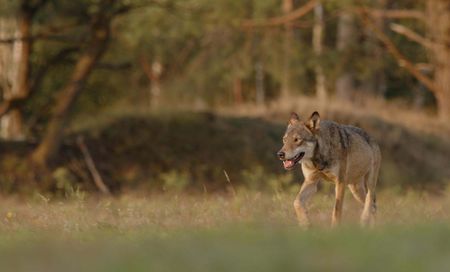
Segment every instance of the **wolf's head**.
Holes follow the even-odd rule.
[[[283,146],[277,154],[279,159],[283,162],[283,165],[286,170],[292,169],[295,165],[303,160],[307,160],[312,158],[317,144],[317,140],[316,136],[320,128],[320,117],[318,112],[314,112],[311,116],[308,121],[304,122],[300,120],[299,116],[293,112],[291,114],[287,129],[283,137]]]

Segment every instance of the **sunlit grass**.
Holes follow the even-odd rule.
[[[23,200],[8,198],[0,200],[0,231],[10,233],[22,230],[49,231],[62,233],[85,232],[108,229],[118,231],[138,231],[142,230],[167,231],[186,229],[219,229],[226,226],[245,225],[283,227],[296,225],[292,203],[296,194],[285,192],[264,193],[244,190],[238,190],[237,194],[203,194],[171,193],[143,195],[129,194],[114,198],[103,198],[75,196],[68,200],[48,199],[38,197],[32,200]],[[391,190],[378,193],[378,209],[377,226],[394,225],[426,224],[434,222],[450,222],[450,198],[445,194],[438,196],[413,191],[400,194]],[[310,212],[314,226],[318,228],[328,228],[334,199],[332,193],[320,192],[314,196],[310,204]],[[347,191],[344,206],[344,225],[357,225],[361,207]]]

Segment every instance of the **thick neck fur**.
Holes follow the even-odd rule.
[[[346,149],[346,147],[342,142],[341,138],[342,130],[338,124],[334,122],[325,120],[321,122],[321,129],[314,135],[317,141],[315,151],[312,159],[311,160],[316,168],[321,171],[322,170],[332,167],[335,162],[339,159],[337,154],[343,154],[340,152],[335,152],[338,150]]]

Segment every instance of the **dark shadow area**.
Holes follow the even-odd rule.
[[[284,122],[268,121],[260,118],[236,117],[225,117],[209,113],[180,112],[166,115],[154,115],[122,117],[101,126],[89,128],[81,132],[85,137],[88,148],[106,184],[115,192],[140,189],[147,190],[162,190],[166,185],[182,189],[216,191],[225,189],[229,186],[223,170],[225,169],[234,187],[246,183],[244,172],[263,171],[260,183],[264,184],[265,175],[273,177],[285,173],[275,154],[281,145],[281,140],[285,127]],[[431,189],[439,189],[450,177],[449,161],[450,149],[443,140],[429,135],[417,134],[407,129],[383,121],[377,118],[366,118],[355,120],[354,117],[336,114],[333,118],[340,122],[357,125],[363,128],[376,138],[382,148],[383,160],[380,177],[380,186],[395,186]],[[43,187],[50,190],[58,190],[66,186],[79,188],[90,191],[95,191],[91,176],[75,142],[76,135],[70,135],[65,144],[55,171],[50,178],[57,180],[51,188],[45,187],[46,182],[36,181],[23,159],[32,150],[33,144],[9,143],[1,143],[0,150],[3,155],[0,173],[0,183],[4,192],[16,191],[25,185]],[[300,169],[296,169],[292,182],[302,181]]]

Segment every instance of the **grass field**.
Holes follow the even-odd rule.
[[[258,193],[246,191],[238,191],[237,195],[230,194],[216,195],[158,194],[143,196],[127,194],[119,198],[96,198],[79,195],[63,202],[39,196],[32,200],[23,200],[8,198],[0,200],[0,271],[299,271],[447,271],[450,267],[450,196],[434,196],[413,192],[400,195],[391,191],[379,193],[379,210],[377,226],[371,229],[362,229],[357,225],[360,208],[347,193],[344,211],[344,225],[333,230],[328,227],[333,200],[331,195],[322,192],[317,195],[311,204],[311,210],[314,226],[312,230],[304,231],[296,227],[291,203],[295,194],[287,193]]]

